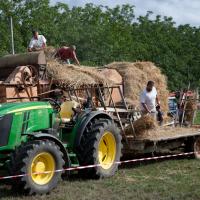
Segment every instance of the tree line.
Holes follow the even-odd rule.
[[[7,0],[9,1],[0,0],[0,56],[11,53],[10,30],[10,16],[13,18],[14,29],[15,49],[16,53],[26,52],[30,40],[32,36],[32,30],[37,30],[47,38],[47,44],[56,48],[65,44],[73,44],[77,46],[77,54],[82,64],[94,66],[101,66],[114,61],[151,61],[161,68],[163,72],[168,78],[168,86],[170,90],[176,90],[187,86],[190,81],[192,87],[196,87],[200,86],[200,28],[192,26],[188,24],[177,26],[172,17],[165,17],[158,15],[152,19],[152,12],[148,12],[143,16],[136,17],[135,12],[136,8],[132,5],[124,5],[111,8],[104,6],[98,6],[91,4],[87,4],[83,7],[77,7],[69,8],[68,4],[60,3],[52,5],[49,0]]]

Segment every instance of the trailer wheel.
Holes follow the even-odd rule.
[[[194,145],[193,149],[194,151],[194,155],[196,159],[200,159],[200,137],[197,137],[195,141],[194,140]]]
[[[22,190],[29,194],[45,194],[49,192],[57,186],[58,182],[61,177],[62,171],[56,172],[54,170],[59,170],[63,168],[64,164],[63,155],[60,150],[58,146],[52,141],[47,140],[45,141],[35,141],[27,143],[22,146],[13,153],[10,164],[10,171],[11,175],[19,175],[23,174],[25,175],[14,180],[13,184],[15,189]]]
[[[81,166],[92,165],[98,165],[95,167],[80,171],[83,175],[89,178],[100,178],[109,177],[114,175],[118,168],[118,162],[120,161],[122,145],[121,143],[121,139],[120,131],[112,121],[107,119],[97,119],[92,121],[86,129],[81,140],[81,144],[78,151],[78,155],[79,161]]]

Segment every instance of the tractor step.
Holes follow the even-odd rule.
[[[69,153],[69,156],[72,157],[76,157],[76,154],[74,153]]]
[[[74,167],[78,167],[79,166],[79,162],[76,154],[74,153],[69,153],[69,157],[71,161],[71,166]]]
[[[72,169],[74,167],[79,167],[81,165],[77,164],[71,164]]]

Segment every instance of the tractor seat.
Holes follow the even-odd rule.
[[[75,101],[66,101],[62,103],[61,106],[60,115],[62,123],[66,123],[70,122],[75,113],[74,114],[73,108],[77,108],[79,105],[80,104]]]

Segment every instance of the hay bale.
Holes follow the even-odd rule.
[[[44,50],[45,55],[47,60],[48,61],[54,58],[55,55],[57,51],[57,49],[52,46],[47,46]]]
[[[140,94],[142,90],[146,87],[146,83],[150,80],[154,81],[156,86],[161,103],[162,111],[166,112],[167,114],[168,108],[168,96],[169,92],[167,88],[167,81],[166,77],[162,74],[160,69],[157,67],[151,62],[138,62],[134,63],[126,62],[115,62],[105,66],[106,68],[115,69],[118,71],[123,78],[124,84],[124,92],[125,98],[131,100],[133,105],[139,105]]]
[[[54,79],[57,84],[61,86],[64,85],[68,87],[76,87],[85,86],[90,85],[88,86],[99,84],[106,84],[112,85],[112,82],[106,79],[106,77],[100,74],[97,68],[95,68],[84,66],[79,66],[64,64],[54,59],[52,59],[48,61],[47,66],[47,71],[48,75]]]
[[[117,85],[122,84],[123,82],[122,77],[117,70],[113,69],[101,68],[99,70],[100,74],[101,74],[107,78],[108,79],[112,81]]]
[[[100,74],[107,78],[109,80],[113,82],[116,86],[120,85],[121,90],[123,89],[121,85],[122,85],[123,82],[122,77],[117,71],[118,70],[112,69],[102,68],[104,69],[99,69]],[[122,101],[121,95],[118,89],[119,88],[114,88],[112,91],[112,95],[113,101],[114,101],[116,105],[121,105],[121,101]],[[107,95],[106,96],[108,97],[109,95],[108,91],[106,90],[105,89],[104,93],[106,92]],[[107,100],[111,98],[107,98],[105,99]]]
[[[145,115],[140,118],[141,119],[136,120],[133,124],[136,136],[137,135],[143,135],[150,130],[155,129],[156,129],[157,125],[155,120],[149,115]],[[125,129],[127,135],[129,135],[133,134],[132,131],[131,125],[129,125],[126,129],[126,131]]]
[[[186,102],[185,117],[185,121],[186,121],[190,124],[192,124],[194,115],[196,110],[197,110],[197,105],[196,96],[195,94],[193,98],[192,96],[192,100],[191,98],[187,100],[189,101]]]

